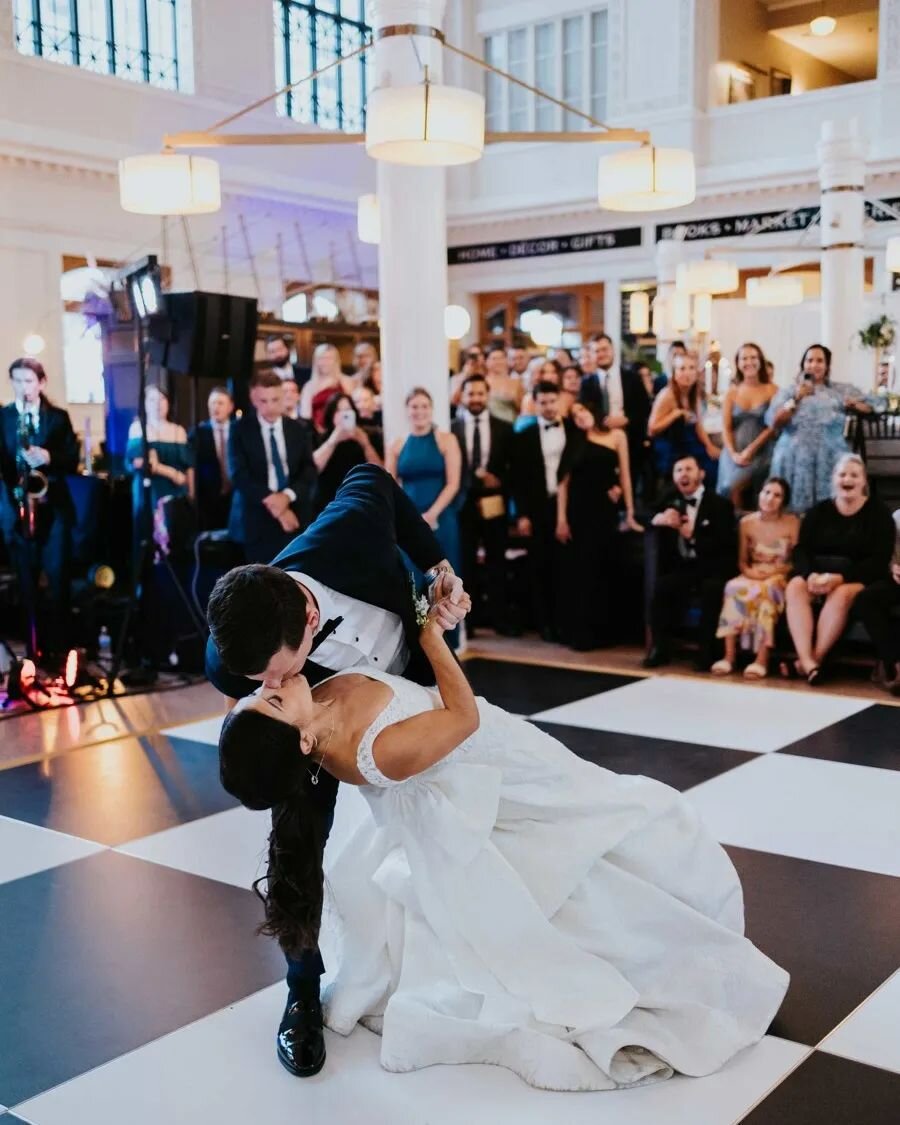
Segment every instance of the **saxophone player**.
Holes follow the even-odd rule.
[[[66,481],[66,474],[77,472],[79,449],[68,412],[51,404],[45,395],[46,373],[41,363],[29,357],[14,360],[8,371],[16,401],[0,409],[0,525],[13,565],[18,575],[23,603],[33,619],[26,622],[26,635],[32,648],[34,616],[37,620],[38,647],[42,656],[62,656],[68,647],[70,567],[75,509]],[[22,496],[30,483],[33,487],[31,500]],[[41,575],[47,578],[42,590]]]

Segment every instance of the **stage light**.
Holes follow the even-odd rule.
[[[98,589],[110,589],[115,585],[116,576],[112,567],[107,564],[96,564],[88,570],[88,581]]]
[[[159,303],[158,294],[154,280],[151,276],[146,275],[140,279],[140,290],[144,305],[146,309],[147,315],[155,315],[159,310]]]

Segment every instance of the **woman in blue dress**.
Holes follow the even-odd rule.
[[[717,492],[731,501],[738,512],[750,507],[768,477],[772,453],[772,429],[766,422],[766,413],[778,390],[769,378],[765,357],[760,347],[754,343],[745,343],[738,349],[735,359],[735,380],[726,393],[723,405],[723,447],[719,463]]]
[[[704,428],[701,418],[701,400],[697,356],[692,351],[675,354],[672,377],[667,385],[654,400],[648,423],[648,434],[651,440],[653,460],[658,478],[667,483],[671,482],[672,470],[676,461],[685,456],[694,456],[706,474],[705,479],[707,487],[715,488],[720,451],[714,444]]]
[[[791,511],[802,515],[818,503],[831,497],[831,480],[836,465],[841,456],[850,451],[844,435],[847,411],[852,409],[867,412],[871,409],[862,392],[850,384],[832,383],[830,377],[832,353],[825,345],[813,344],[804,351],[799,374],[793,386],[781,390],[771,402],[765,421],[779,433],[772,455],[771,474],[786,479],[791,487]]]
[[[149,451],[151,508],[155,512],[159,501],[170,496],[194,498],[194,455],[184,428],[169,419],[169,397],[161,388],[151,384],[145,390],[146,427]],[[133,511],[137,528],[142,510],[143,474],[143,447],[139,421],[135,420],[130,427],[125,455],[126,468],[133,474]]]
[[[410,433],[406,438],[395,439],[387,451],[386,466],[433,530],[446,558],[458,573],[461,566],[460,538],[457,516],[461,469],[461,452],[455,435],[436,428],[433,421],[433,401],[429,391],[417,386],[407,395],[406,404]]]

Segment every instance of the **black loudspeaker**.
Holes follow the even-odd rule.
[[[257,303],[255,299],[196,291],[183,293],[169,293],[165,295],[166,317],[169,323],[169,339],[159,345],[161,353],[157,361],[171,372],[197,376],[211,385],[218,383],[229,386],[239,408],[246,408],[250,379],[252,375],[257,326]]]

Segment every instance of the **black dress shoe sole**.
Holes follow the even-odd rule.
[[[321,1059],[310,1067],[302,1068],[287,1059],[280,1049],[276,1049],[278,1060],[284,1068],[292,1075],[299,1078],[311,1077],[317,1074],[323,1069],[326,1059],[326,1053],[323,1052]]]

